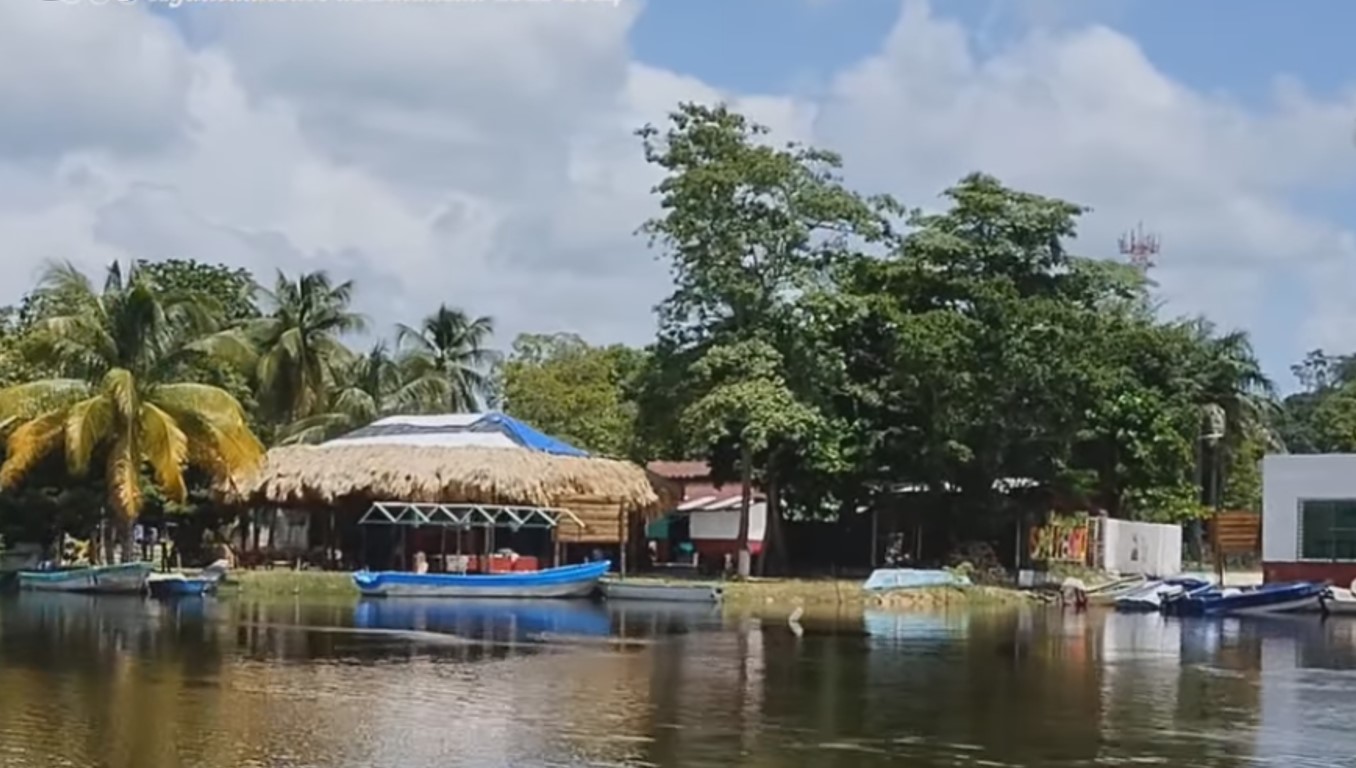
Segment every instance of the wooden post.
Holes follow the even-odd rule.
[[[871,551],[870,564],[873,569],[878,568],[878,554],[879,550],[878,541],[878,536],[879,510],[877,505],[873,502],[871,513],[871,534],[870,541]]]
[[[622,578],[625,578],[627,574],[627,550],[629,541],[629,530],[627,524],[627,516],[625,506],[619,506],[619,537],[620,541],[619,552],[619,571]]]

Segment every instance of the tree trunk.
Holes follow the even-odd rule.
[[[737,573],[740,579],[748,579],[751,571],[751,557],[749,543],[751,502],[752,498],[752,471],[753,451],[746,441],[741,449],[741,500],[739,526],[737,541]]]
[[[121,563],[131,563],[137,561],[133,536],[133,520],[129,518],[124,518],[120,516],[116,524],[118,542],[119,558]]]
[[[758,561],[758,576],[765,576],[769,568],[777,575],[785,575],[787,568],[787,556],[781,515],[780,488],[774,475],[769,471],[767,476],[766,503],[767,508],[766,527],[763,549]]]

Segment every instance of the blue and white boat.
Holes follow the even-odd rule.
[[[187,576],[182,573],[151,574],[147,582],[147,588],[151,596],[156,598],[199,597],[216,592],[219,579],[213,575]]]
[[[1301,581],[1297,582],[1263,584],[1255,587],[1241,588],[1224,588],[1212,587],[1195,591],[1176,600],[1173,605],[1174,612],[1180,615],[1189,616],[1252,615],[1321,610],[1328,588],[1324,583]]]
[[[148,563],[125,563],[116,565],[92,566],[47,570],[20,571],[18,575],[19,588],[24,590],[116,594],[141,594],[154,567]]]
[[[600,579],[610,570],[610,560],[553,568],[538,571],[495,574],[422,574],[389,571],[377,572],[360,571],[353,575],[354,582],[364,596],[375,597],[415,596],[420,597],[491,598],[579,598],[592,596],[597,590]]]
[[[1165,605],[1181,598],[1191,592],[1210,586],[1208,581],[1192,577],[1182,576],[1148,582],[1142,586],[1129,590],[1114,600],[1114,606],[1121,611],[1162,611]]]

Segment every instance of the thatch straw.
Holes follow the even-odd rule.
[[[426,503],[474,503],[558,507],[576,499],[608,500],[631,510],[653,513],[677,502],[674,486],[634,464],[608,459],[557,456],[512,448],[456,447],[385,445],[336,445],[332,446],[288,446],[271,449],[259,471],[230,488],[219,489],[223,498],[230,503],[287,506],[335,506],[350,502],[395,501]]]

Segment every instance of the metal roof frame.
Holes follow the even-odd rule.
[[[374,503],[359,520],[359,524],[427,526],[463,529],[506,527],[516,530],[523,528],[557,528],[562,518],[572,521],[582,529],[587,527],[575,514],[565,509],[522,506],[476,504],[440,504],[385,501]]]

